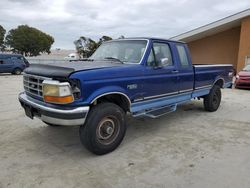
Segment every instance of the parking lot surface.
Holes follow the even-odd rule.
[[[49,127],[37,119],[31,120],[26,117],[17,99],[18,94],[22,89],[22,76],[16,76],[1,74],[0,80],[0,187],[88,187],[103,188],[117,187],[123,188],[136,187],[140,188],[147,187],[183,187],[212,188],[234,187],[249,188],[250,184],[250,91],[246,90],[224,89],[221,106],[217,112],[210,113],[203,110],[203,101],[194,100],[180,106],[177,111],[157,119],[142,118],[138,119],[128,118],[128,129],[124,140],[118,149],[111,153],[103,156],[96,156],[90,153],[81,145],[78,134],[78,127]]]

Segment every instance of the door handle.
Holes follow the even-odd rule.
[[[170,72],[174,73],[178,73],[180,71],[176,70],[173,70]]]

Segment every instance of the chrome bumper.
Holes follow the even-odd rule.
[[[32,119],[33,119],[34,116],[39,118],[43,121],[51,124],[68,126],[79,125],[83,125],[87,116],[89,110],[89,106],[80,107],[72,108],[74,107],[66,108],[56,108],[47,106],[44,102],[39,101],[29,97],[28,97],[24,92],[19,94],[19,100],[26,113],[26,115]]]

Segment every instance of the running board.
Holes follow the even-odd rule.
[[[176,106],[176,104],[174,105],[164,106],[157,108],[150,109],[138,112],[132,114],[134,118],[135,117],[144,116],[152,118],[157,118],[163,115],[176,111],[177,104]]]

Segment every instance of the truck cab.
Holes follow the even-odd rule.
[[[232,83],[233,69],[232,65],[192,65],[190,54],[187,45],[183,42],[154,38],[132,38],[130,39],[122,39],[109,41],[102,44],[92,56],[81,61],[75,62],[45,65],[32,65],[24,71],[24,92],[19,94],[19,100],[27,116],[31,118],[37,117],[50,126],[80,126],[80,140],[85,147],[92,152],[99,155],[107,153],[112,151],[119,146],[126,132],[126,115],[129,114],[134,117],[145,117],[156,118],[168,113],[175,111],[178,105],[194,98],[203,99],[205,111],[214,112],[219,108],[221,100],[221,88],[230,87]]]
[[[158,40],[152,40],[148,48],[149,50],[147,60],[145,60],[144,69],[144,74],[145,78],[144,87],[147,92],[143,97],[144,99],[148,99],[157,98],[160,94],[161,97],[180,93],[185,92],[189,92],[193,90],[194,74],[192,65],[188,50],[185,43],[179,42],[175,42],[157,39]]]

